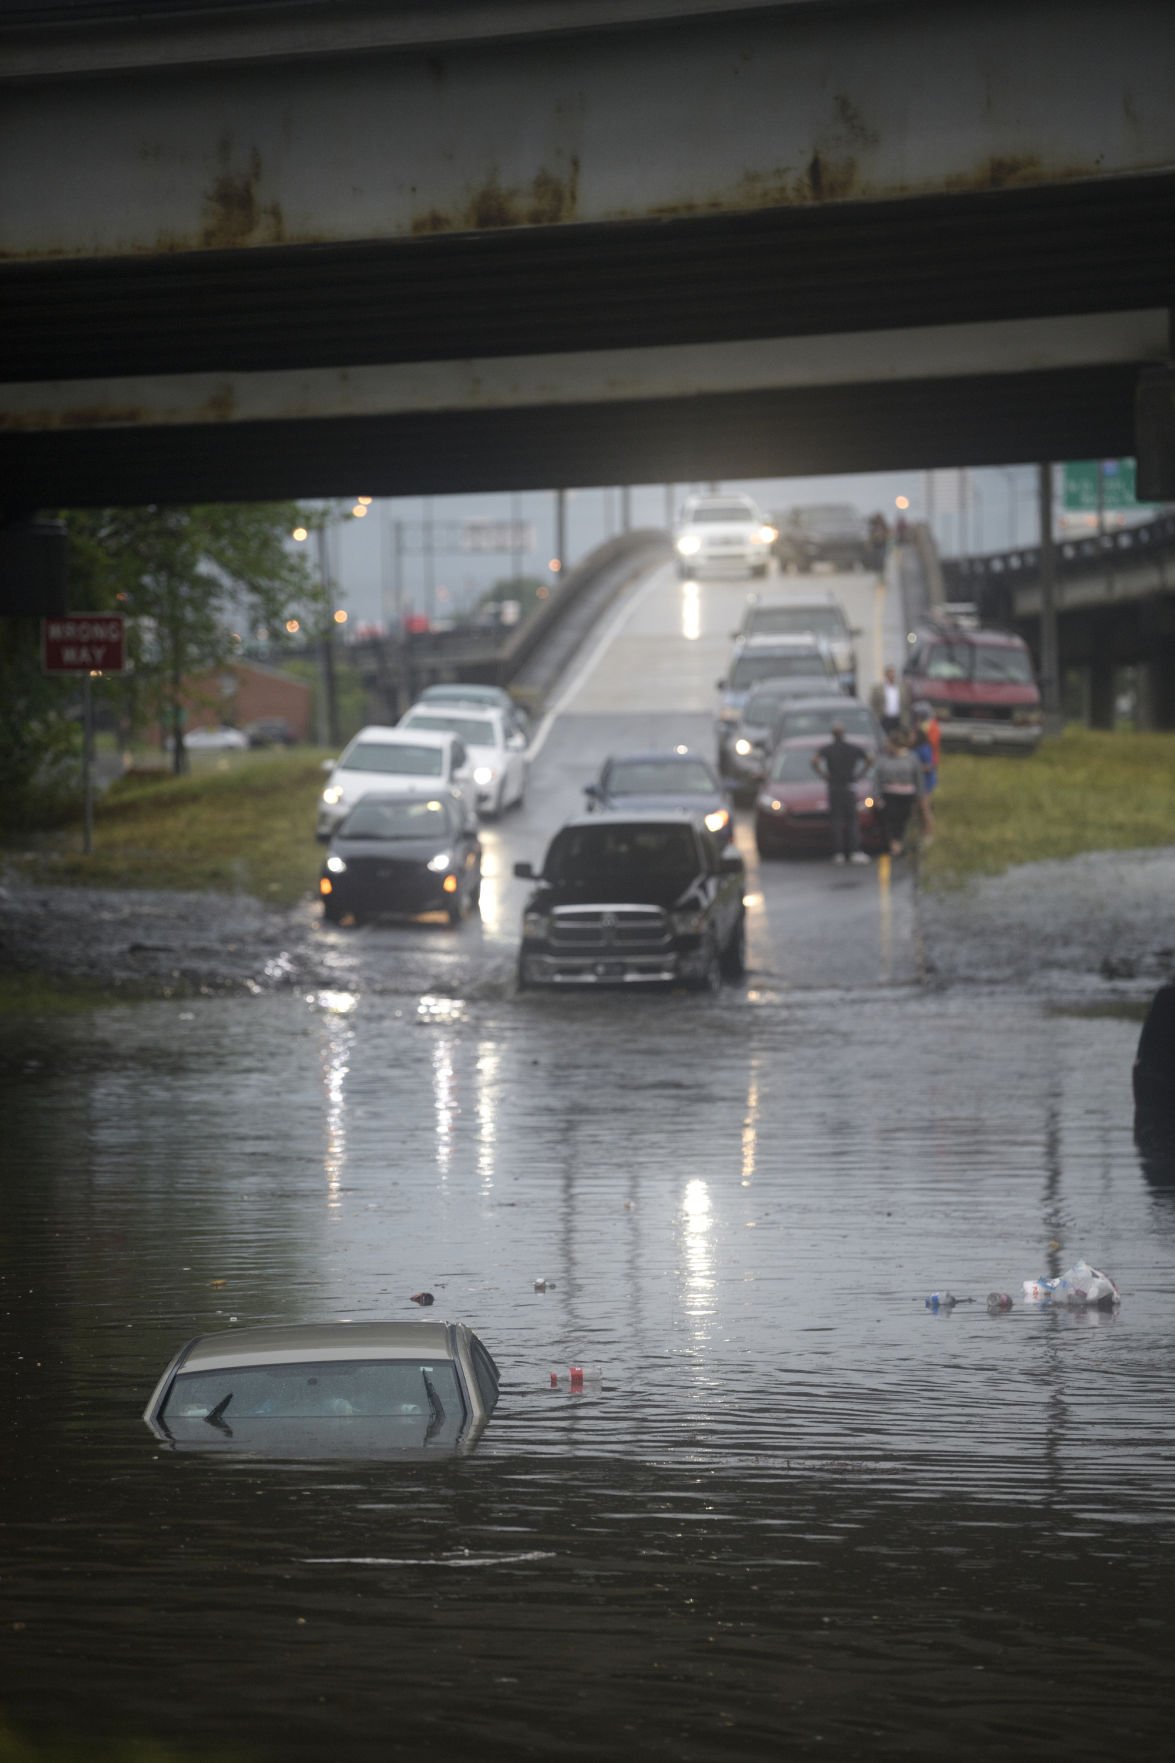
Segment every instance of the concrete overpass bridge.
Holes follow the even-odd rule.
[[[1175,13],[1167,0],[965,0],[386,0],[256,0],[207,6],[176,0],[10,0],[0,20],[0,490],[6,515],[71,504],[474,489],[782,474],[1132,453],[1139,371],[1167,363],[1175,254]]]

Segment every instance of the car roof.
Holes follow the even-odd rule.
[[[390,727],[379,725],[372,725],[359,730],[350,746],[365,741],[375,744],[400,745],[434,744],[443,746],[455,739],[451,731],[406,730],[402,727]]]
[[[657,762],[669,761],[677,763],[701,761],[709,767],[709,762],[703,754],[690,749],[682,752],[672,749],[653,750],[621,753],[609,755],[605,761],[606,766],[622,763],[635,762],[643,763],[652,761]]]
[[[697,824],[698,817],[695,812],[683,807],[651,810],[607,810],[576,816],[565,821],[559,831],[604,826],[628,825],[633,826],[665,826],[686,824],[691,826]]]
[[[975,646],[983,646],[1023,648],[1028,646],[1017,633],[945,624],[922,626],[918,636],[930,639],[940,639],[955,643],[966,643]]]
[[[196,1338],[189,1346],[178,1369],[182,1371],[211,1370],[233,1365],[409,1357],[424,1355],[447,1359],[452,1356],[448,1322],[431,1321],[279,1325],[225,1330]]]
[[[489,702],[500,705],[512,701],[508,692],[502,687],[482,684],[439,683],[422,688],[417,702],[428,699],[437,700],[479,702]]]
[[[800,650],[822,649],[826,647],[825,640],[813,633],[763,633],[744,636],[738,639],[739,652],[766,652],[772,649],[782,653]]]
[[[499,722],[504,721],[504,713],[500,705],[483,700],[437,699],[427,701],[422,699],[414,702],[405,712],[398,727],[403,729],[409,717],[415,714],[442,715],[458,714],[463,711],[474,712],[477,717]]]

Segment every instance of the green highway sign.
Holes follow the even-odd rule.
[[[1066,462],[1063,467],[1063,506],[1067,511],[1096,513],[1099,507],[1106,511],[1137,508],[1135,462],[1133,458]],[[1099,505],[1098,485],[1099,473],[1101,480],[1101,500]]]

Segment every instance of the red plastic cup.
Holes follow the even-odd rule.
[[[569,1366],[569,1374],[570,1386],[572,1390],[578,1390],[582,1391],[584,1382],[584,1375],[582,1367],[575,1365]]]

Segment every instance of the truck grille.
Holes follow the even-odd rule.
[[[672,935],[667,916],[660,908],[638,905],[624,905],[612,907],[559,907],[553,914],[549,942],[553,952],[578,953],[612,952],[617,955],[662,952],[671,945]]]

